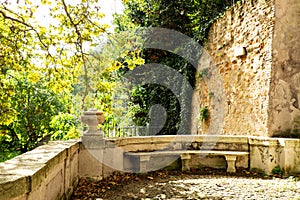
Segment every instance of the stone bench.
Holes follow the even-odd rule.
[[[236,172],[236,169],[235,164],[237,156],[242,156],[249,155],[249,152],[237,151],[230,151],[210,150],[171,150],[167,151],[163,151],[143,152],[126,152],[125,155],[130,156],[138,157],[140,162],[140,172],[147,172],[147,163],[150,159],[151,156],[179,156],[181,157],[182,167],[182,171],[189,171],[190,169],[189,160],[191,159],[191,155],[215,156],[225,156],[225,157],[227,164],[227,172],[231,173]]]

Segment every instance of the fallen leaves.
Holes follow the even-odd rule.
[[[128,173],[124,173],[116,172],[109,176],[99,181],[93,180],[94,179],[89,179],[81,178],[77,187],[73,194],[72,199],[88,199],[95,198],[104,197],[107,192],[115,189],[122,188],[123,185],[129,184],[133,182],[137,182],[145,180],[153,180],[161,178],[167,178],[169,172],[167,171],[157,171],[159,172],[144,173],[138,174]],[[132,197],[133,198],[134,194]]]

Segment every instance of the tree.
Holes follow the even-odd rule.
[[[11,98],[11,107],[17,114],[13,122],[7,125],[1,125],[0,128],[1,130],[5,130],[9,137],[8,141],[10,142],[10,149],[16,149],[23,153],[36,147],[39,142],[44,138],[50,134],[51,129],[50,122],[53,116],[57,115],[61,112],[67,112],[68,105],[61,96],[56,94],[50,89],[45,86],[45,82],[41,80],[34,82],[28,79],[26,75],[22,76],[18,75],[18,77],[12,77],[14,84],[14,94]]]
[[[78,110],[86,109],[86,98],[90,89],[88,74],[88,69],[91,56],[87,46],[97,46],[96,38],[100,37],[106,30],[108,26],[100,22],[104,15],[100,12],[97,0],[84,0],[78,1],[60,0],[56,1],[44,0],[37,1],[27,0],[16,0],[15,2],[6,0],[0,4],[0,131],[1,151],[14,150],[24,152],[32,149],[56,128],[49,125],[50,121],[57,115],[63,113],[77,114]],[[39,8],[49,9],[48,23],[43,23],[36,18]],[[74,92],[74,85],[80,85],[81,91],[77,93],[79,102],[72,102],[72,92]]]
[[[204,44],[209,28],[212,23],[227,7],[232,5],[235,1],[227,0],[165,0],[124,0],[125,10],[123,14],[116,16],[115,23],[117,26],[116,31],[118,32],[130,29],[133,27],[160,27],[175,30],[185,34],[194,39],[202,46]],[[187,113],[190,108],[181,108],[177,99],[169,89],[158,85],[150,85],[139,86],[133,93],[132,98],[132,109],[135,120],[138,125],[144,125],[149,123],[149,110],[152,104],[161,104],[165,107],[168,117],[164,127],[158,134],[176,134],[179,128],[181,123],[189,123],[190,119],[189,115],[183,117],[184,122],[181,122],[180,117]],[[143,58],[145,59],[145,63],[160,63],[171,67],[175,69],[183,75],[193,88],[195,84],[195,68],[185,60],[177,55],[165,51],[154,49],[147,49],[142,51]],[[171,84],[176,85],[183,95],[185,94],[184,84],[174,80],[170,80]],[[182,131],[185,134],[190,134],[188,128]],[[160,37],[169,37],[163,35]]]

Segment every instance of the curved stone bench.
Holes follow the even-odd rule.
[[[150,159],[151,156],[180,156],[182,164],[182,171],[189,171],[190,167],[189,162],[191,158],[191,155],[214,156],[225,156],[225,157],[227,164],[227,172],[231,173],[236,172],[236,169],[235,164],[237,156],[242,156],[249,155],[249,152],[237,151],[231,151],[209,150],[170,150],[168,151],[164,151],[142,152],[125,152],[125,155],[130,156],[138,157],[140,162],[140,169],[139,167],[140,172],[147,172],[147,163]]]

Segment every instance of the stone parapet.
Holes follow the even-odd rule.
[[[78,165],[79,145],[78,141],[62,141],[60,142],[54,142],[39,147],[33,150],[2,163],[0,163],[0,199],[27,199],[53,199],[70,198],[74,188],[77,184],[79,176],[78,173]]]
[[[300,151],[300,140],[298,139],[275,138],[249,137],[250,153],[250,168],[255,169],[259,169],[267,174],[271,174],[273,169],[278,166],[282,169],[285,174],[298,173],[300,172],[300,159],[299,155]]]
[[[111,174],[115,171],[147,171],[147,169],[160,169],[172,165],[170,169],[197,169],[203,167],[210,167],[226,169],[227,166],[227,172],[234,172],[236,168],[256,168],[270,175],[273,169],[278,166],[287,174],[300,173],[300,139],[294,139],[258,137],[232,136],[227,135],[213,136],[207,139],[202,135],[192,136],[193,135],[185,136],[164,136],[117,138],[113,139],[103,138],[103,145],[99,148],[87,149],[82,142],[76,141],[58,141],[47,144],[0,164],[0,199],[67,199],[71,196],[73,189],[76,185],[79,177],[87,177],[99,180]],[[217,155],[210,155],[198,156],[206,153],[201,151],[198,144],[204,144],[207,141],[219,149],[212,148],[206,151]],[[130,158],[129,154],[135,154],[146,155],[138,159]],[[169,144],[175,144],[175,148],[170,148],[165,151],[157,151],[162,147],[170,147]],[[241,150],[239,145],[244,145],[249,147],[247,149]],[[178,154],[176,157],[176,152],[186,152],[190,152],[190,154]],[[185,144],[190,141],[187,151]],[[159,152],[170,152],[165,154],[159,155]],[[155,156],[147,157],[149,152]]]

